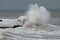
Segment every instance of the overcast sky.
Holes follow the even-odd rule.
[[[15,9],[26,9],[29,4],[36,4],[37,2],[37,4],[45,6],[47,9],[60,9],[60,0],[0,0],[0,11],[1,9],[4,10],[10,9],[8,10]]]

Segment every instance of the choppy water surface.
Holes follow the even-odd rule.
[[[25,28],[24,26],[23,27],[17,27],[18,28],[0,29],[0,37],[1,37],[1,35],[3,35],[3,37],[0,40],[40,40],[40,39],[42,40],[42,39],[45,39],[48,40],[51,39],[52,40],[52,39],[60,39],[60,12],[53,12],[51,13],[51,16],[49,16],[49,14],[48,14],[49,12],[43,6],[41,10],[39,8],[38,5],[35,4],[35,5],[32,5],[33,6],[32,9],[30,9],[30,11],[27,12],[29,13],[27,17],[30,18],[31,21],[33,17],[33,21],[32,22],[34,21],[34,23],[37,23],[35,22],[37,18],[37,20],[39,20],[39,22],[41,22],[41,18],[42,18],[43,21],[42,22],[45,23],[46,19],[49,19],[48,21],[48,24],[50,24],[55,26],[50,26],[48,25],[46,26],[46,29],[43,30],[43,29],[40,28],[40,29],[39,28],[38,29],[37,28],[35,29],[35,28],[31,28],[31,29],[30,28]],[[24,12],[0,12],[1,15],[0,15],[0,18],[9,18],[9,19],[12,19],[12,18],[14,19],[17,18],[25,13]],[[44,14],[44,13],[47,13],[47,14]],[[29,14],[31,14],[30,16]],[[51,18],[49,19],[49,17]],[[40,16],[37,16],[40,15]],[[41,18],[38,17],[41,17]],[[40,26],[37,26],[40,27]],[[35,9],[35,8],[37,8]],[[43,15],[41,16],[41,15]],[[48,15],[48,17],[47,16]],[[37,22],[39,24],[39,23]],[[44,9],[45,9],[45,10]],[[32,11],[31,10],[32,10]],[[39,14],[40,13],[40,14]],[[42,13],[42,14],[41,13]],[[36,14],[37,14],[37,15]],[[36,15],[36,16],[35,16]],[[29,20],[28,20],[29,21]],[[28,25],[28,24],[27,24]],[[43,26],[42,26],[43,27]],[[45,27],[45,26],[44,26]]]

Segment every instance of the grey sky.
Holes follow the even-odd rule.
[[[36,4],[42,5],[49,9],[60,9],[60,0],[0,0],[0,11],[1,9],[4,10],[10,9],[8,10],[15,9],[26,9],[29,4],[33,4],[38,3]]]

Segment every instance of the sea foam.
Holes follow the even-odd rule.
[[[28,16],[28,21],[24,24],[27,25],[29,27],[37,27],[38,26],[47,24],[48,21],[50,17],[50,12],[48,12],[46,8],[43,6],[39,6],[36,4],[32,5],[34,4],[31,4],[27,12],[26,13],[27,18]]]

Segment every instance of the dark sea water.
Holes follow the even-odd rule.
[[[51,17],[49,21],[49,23],[57,26],[60,26],[60,11],[56,12],[51,12]]]
[[[20,16],[25,14],[25,11],[0,11],[0,18],[10,18],[8,19],[13,18],[18,18]],[[55,12],[51,12],[51,17],[56,18],[60,18],[60,12],[53,11]]]
[[[2,12],[0,12],[0,18],[10,18],[8,19],[12,18],[10,19],[14,18],[13,19],[17,18],[22,15],[24,15],[24,12],[19,12],[11,11],[13,12],[9,11],[11,12],[5,11],[7,12],[4,11]]]

